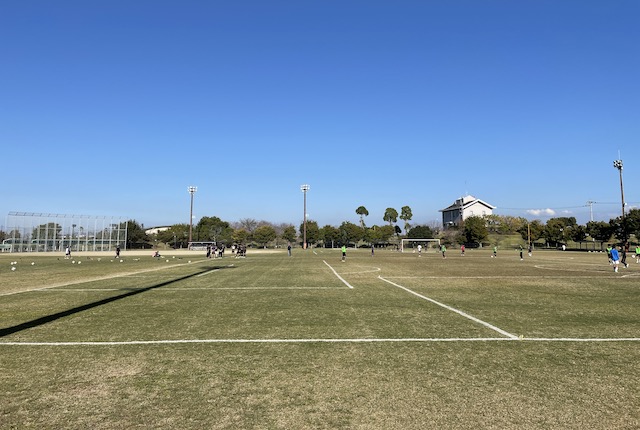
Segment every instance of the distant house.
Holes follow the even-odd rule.
[[[158,226],[160,227],[155,227],[145,230],[145,233],[148,235],[154,235],[159,233],[160,232],[165,231],[171,228],[170,226]]]
[[[479,216],[483,217],[492,214],[495,207],[485,202],[470,195],[458,199],[449,207],[440,210],[442,213],[442,224],[445,229],[449,227],[458,226],[467,218],[471,216]]]

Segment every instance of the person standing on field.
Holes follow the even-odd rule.
[[[345,262],[346,258],[346,245],[343,245],[341,249],[342,253],[342,262]]]
[[[465,254],[465,246],[463,243],[461,246],[461,256],[464,256]]]
[[[421,256],[422,246],[419,244],[417,247],[418,253],[419,258]]]
[[[292,247],[290,243],[289,243],[287,248],[288,252],[288,256],[291,257],[292,255]]]
[[[629,244],[630,243],[626,242],[622,245],[621,253],[622,255],[621,262],[625,268],[628,268],[628,264],[626,262],[626,257],[629,250]]]
[[[619,254],[617,248],[617,246],[615,246],[611,249],[610,253],[613,267],[614,267],[614,272],[618,272],[619,258]]]
[[[640,245],[638,245],[635,250],[636,258],[636,263],[640,263]]]
[[[446,247],[443,243],[441,246],[441,251],[443,259],[444,258],[446,258],[446,254],[445,256],[446,251]]]
[[[497,258],[497,245],[493,247],[493,253],[492,258]]]

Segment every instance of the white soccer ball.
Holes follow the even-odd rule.
[[[81,260],[80,262],[79,260],[77,264],[81,264]]]
[[[11,270],[14,271],[16,270],[16,267],[12,267]]]
[[[124,260],[120,260],[120,263],[124,262],[122,261]]]
[[[35,262],[32,262],[31,264],[32,266],[35,265]]]

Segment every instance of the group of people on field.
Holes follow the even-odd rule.
[[[629,243],[625,242],[622,246],[614,245],[609,244],[606,249],[609,263],[614,268],[614,272],[618,272],[619,265],[622,264],[624,268],[628,268],[628,264],[626,260],[630,247]],[[635,251],[636,263],[640,263],[640,245],[635,247]]]
[[[209,258],[217,258],[217,257],[221,258],[224,256],[224,252],[225,248],[224,245],[216,246],[218,245],[207,245],[206,250],[206,257]]]

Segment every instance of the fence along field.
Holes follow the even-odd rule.
[[[3,359],[0,386],[5,394],[0,421],[3,426],[120,428],[125,426],[324,428],[405,428],[483,426],[535,428],[593,426],[630,428],[638,425],[637,405],[640,319],[637,311],[639,266],[614,275],[602,253],[538,252],[521,262],[516,250],[501,250],[495,260],[485,251],[469,249],[464,257],[451,250],[444,260],[439,253],[375,252],[348,250],[346,263],[341,263],[339,250],[296,251],[290,259],[285,252],[249,253],[246,259],[205,259],[198,254],[177,253],[154,259],[147,255],[125,255],[121,262],[108,256],[74,256],[75,263],[58,256],[1,255],[0,343]]]

